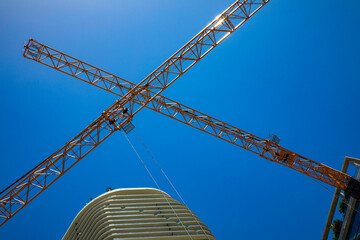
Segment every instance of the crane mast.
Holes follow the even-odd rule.
[[[218,16],[193,38],[162,64],[139,83],[130,87],[125,87],[126,82],[115,82],[121,79],[116,79],[111,76],[103,76],[109,80],[114,80],[115,85],[113,85],[108,89],[115,88],[121,93],[121,98],[115,102],[108,108],[94,121],[80,133],[48,158],[0,193],[0,227],[17,213],[72,167],[89,153],[114,132],[124,128],[132,119],[134,115],[151,102],[159,98],[159,94],[163,91],[212,50],[226,38],[244,23],[260,9],[267,4],[270,0],[238,0]],[[24,55],[31,56],[34,60],[39,61],[44,57],[44,46],[31,44],[31,39],[25,47],[25,51]],[[94,69],[87,69],[87,72],[76,72],[78,76],[83,73],[88,76],[93,77],[93,83],[96,83],[96,77],[101,73]]]

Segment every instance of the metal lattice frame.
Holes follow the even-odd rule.
[[[106,72],[100,72],[95,69],[87,68],[79,62],[70,62],[82,66],[86,71],[73,72],[78,78],[81,75],[86,75],[90,83],[96,84],[99,80],[94,76],[102,76],[102,79],[106,79],[114,83],[111,85],[102,85],[108,90],[118,88],[121,94],[122,98],[113,104],[98,118],[84,130],[59,150],[1,193],[0,200],[0,227],[55,181],[115,131],[120,129],[130,122],[132,117],[169,86],[213,49],[267,3],[270,0],[238,0],[215,19],[199,33],[159,67],[138,84],[129,88],[124,87],[128,82],[118,81],[123,80],[110,75],[100,75]],[[57,64],[46,49],[32,41],[25,47],[25,55],[26,55],[38,61],[50,60],[56,68],[63,69],[68,66],[72,71],[77,69],[72,65],[62,66]],[[134,103],[139,103],[136,107]]]
[[[343,173],[311,160],[284,148],[270,141],[266,140],[244,131],[175,101],[158,94],[146,107],[148,108],[217,137],[257,154],[264,158],[284,165],[340,189],[345,189],[350,177]],[[35,59],[26,51],[24,56],[83,81],[105,90],[123,98],[120,91],[125,88],[131,89],[135,84],[86,63],[33,40],[30,40],[29,45],[35,45],[47,53],[41,58]],[[155,95],[148,89],[144,89],[131,100],[134,104],[142,105],[148,101],[147,96]],[[97,73],[89,79],[87,74],[79,75],[78,72],[88,72],[87,68]],[[123,83],[115,83],[113,79],[117,79],[117,82]],[[146,94],[146,91],[150,91],[152,93]],[[112,76],[110,81],[108,76]]]

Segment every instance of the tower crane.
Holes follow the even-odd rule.
[[[360,183],[349,175],[312,160],[280,146],[276,139],[264,139],[247,132],[161,95],[162,92],[251,17],[270,1],[268,0],[237,0],[180,49],[139,83],[135,84],[52,48],[33,39],[29,40],[25,46],[24,57],[45,65],[114,94],[120,98],[116,101],[82,131],[58,150],[7,188],[0,193],[0,227],[57,180],[65,173],[106,139],[115,132],[119,130],[130,131],[132,127],[131,121],[138,112],[145,107],[245,149],[256,154],[265,159],[278,163],[345,191],[355,198],[360,199]]]

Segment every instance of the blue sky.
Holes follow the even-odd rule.
[[[291,0],[273,0],[251,19],[165,91],[164,95],[261,137],[274,133],[281,138],[281,145],[300,154],[340,170],[344,156],[360,157],[358,120],[360,116],[359,100],[360,26],[360,1]],[[1,134],[0,141],[1,164],[0,189],[4,188],[62,146],[90,123],[117,98],[113,95],[22,57],[22,44],[31,37],[58,50],[134,82],[138,83],[233,2],[209,0],[179,1],[144,0],[138,1],[20,1],[0,1],[0,71],[2,78],[0,85]],[[277,239],[320,239],[332,194],[306,176],[287,168],[262,159],[256,155],[144,108],[133,120],[136,130],[173,182],[188,205],[209,227],[218,239]],[[60,239],[77,213],[89,200],[103,193],[108,185],[114,188],[139,187],[155,187],[121,132],[111,137],[3,226],[0,230],[0,239]],[[162,190],[177,198],[133,133],[129,137],[161,185]]]

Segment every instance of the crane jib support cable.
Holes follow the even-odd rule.
[[[185,45],[138,84],[128,89],[123,88],[122,97],[101,114],[98,118],[80,133],[61,148],[40,164],[32,171],[7,190],[2,193],[0,197],[0,227],[71,168],[94,149],[114,132],[122,128],[132,120],[133,116],[148,104],[157,98],[159,94],[163,91],[231,34],[266,4],[270,0],[237,0],[217,17]],[[37,48],[36,45],[26,45],[25,52],[35,60],[41,60],[44,48]],[[142,97],[144,92],[146,96],[139,105],[135,109],[134,98]],[[86,75],[95,77],[96,71],[89,70]],[[145,91],[152,88],[152,91]],[[54,59],[51,60],[54,65]],[[56,66],[60,68],[64,66]]]

